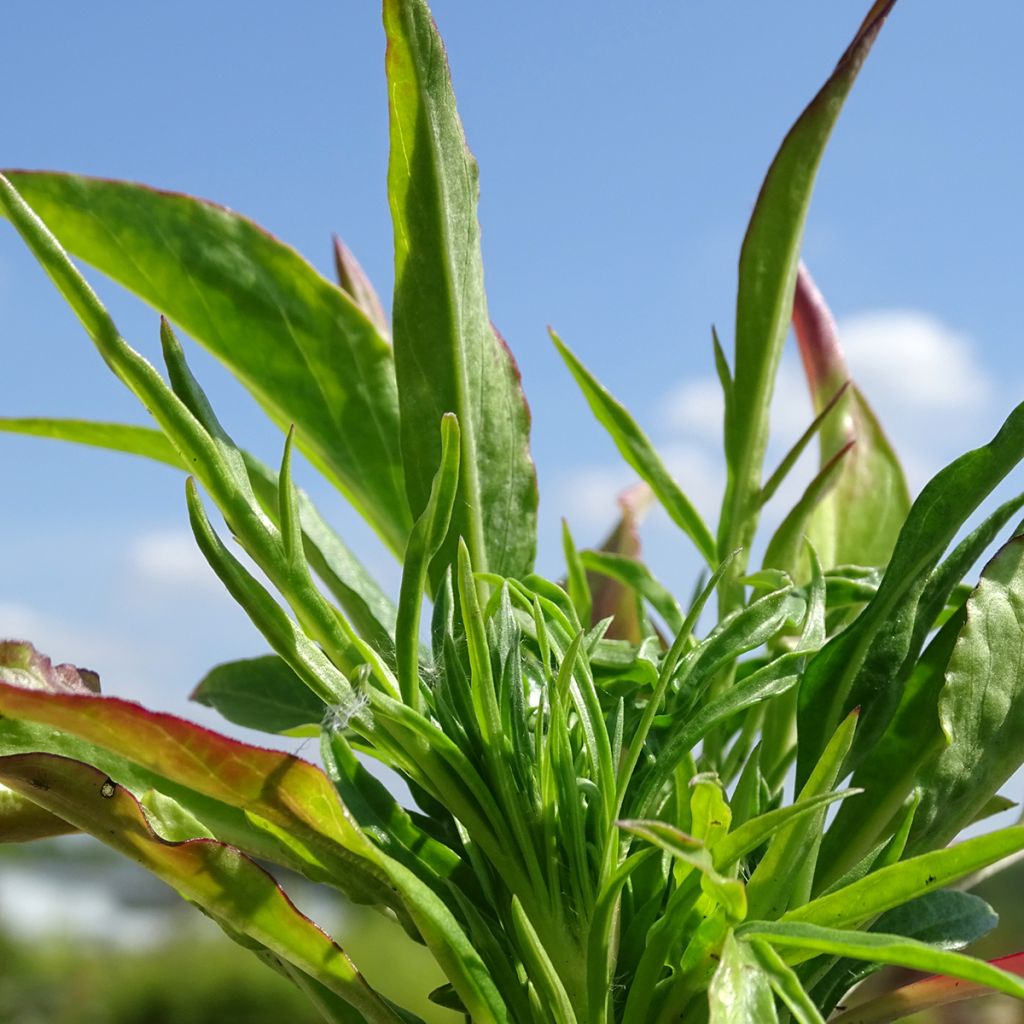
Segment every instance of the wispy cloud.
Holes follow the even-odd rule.
[[[138,580],[146,584],[185,589],[198,588],[205,591],[219,589],[221,585],[216,576],[199,550],[193,537],[185,531],[163,530],[144,534],[134,539],[126,549],[126,558],[129,569]]]

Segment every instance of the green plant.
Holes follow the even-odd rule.
[[[149,410],[159,428],[60,420],[3,420],[3,428],[139,453],[188,472],[187,509],[199,547],[276,653],[215,668],[194,694],[236,722],[275,733],[319,735],[326,773],[290,755],[254,748],[97,692],[95,680],[10,641],[0,657],[0,829],[16,840],[80,828],[142,863],[297,985],[331,1022],[416,1020],[367,984],[341,949],[298,912],[255,859],[293,869],[391,915],[431,951],[450,982],[432,996],[477,1022],[591,1023],[821,1021],[864,973],[884,962],[935,972],[1024,997],[1014,975],[954,952],[992,926],[986,903],[949,885],[1024,848],[1022,825],[946,846],[969,824],[1005,806],[996,791],[1019,764],[1022,536],[1001,545],[973,589],[960,581],[1023,505],[1024,496],[1004,504],[951,548],[963,525],[1024,455],[1024,405],[1016,409],[993,440],[941,470],[912,505],[899,465],[865,399],[848,379],[826,306],[797,259],[816,169],[842,103],[895,0],[876,1],[836,69],[788,134],[768,173],[742,248],[733,364],[713,339],[725,404],[727,486],[716,534],[704,523],[635,422],[558,339],[553,339],[586,398],[628,462],[707,562],[709,577],[687,607],[667,592],[637,555],[632,500],[602,551],[579,551],[565,529],[566,582],[559,584],[533,574],[537,492],[528,447],[529,422],[514,362],[487,318],[476,216],[476,166],[465,146],[440,41],[424,0],[385,0],[396,281],[391,328],[358,264],[339,247],[337,288],[245,219],[202,202],[121,183],[19,171],[0,179],[0,206],[67,299],[110,368]],[[232,442],[190,372],[171,320],[219,356],[287,433],[279,470],[265,467]],[[350,500],[403,563],[397,604],[386,596],[292,481],[293,444]],[[818,413],[790,455],[765,479],[769,398],[792,318]],[[66,253],[105,271],[159,310],[167,380],[129,347]],[[762,508],[815,437],[822,466],[753,567],[749,559]],[[408,783],[417,808],[401,807],[356,755],[386,763]],[[225,546],[206,514],[211,501],[273,592]],[[838,1019],[883,1021],[890,1009],[868,1006]],[[719,617],[701,639],[699,623],[714,596]],[[429,634],[420,628],[424,597],[433,602]],[[797,796],[786,803],[782,786],[793,771]]]

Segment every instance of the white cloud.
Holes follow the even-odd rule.
[[[184,531],[164,530],[142,535],[131,542],[127,550],[126,555],[130,569],[140,582],[153,585],[185,589],[200,588],[205,591],[220,588],[220,583],[197,546],[193,537]]]
[[[714,440],[721,437],[724,407],[721,387],[716,377],[707,376],[685,380],[671,390],[661,403],[661,420],[665,428],[687,434],[693,433],[703,438]]]
[[[895,310],[862,313],[839,323],[839,334],[853,377],[869,397],[923,411],[964,411],[977,408],[989,397],[993,389],[991,379],[978,361],[969,339],[944,325],[935,317],[923,312]]]

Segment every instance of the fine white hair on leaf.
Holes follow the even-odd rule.
[[[334,734],[344,731],[353,719],[361,716],[369,706],[370,701],[368,695],[364,692],[356,692],[347,701],[329,705],[326,708],[321,723],[322,730],[330,734]]]

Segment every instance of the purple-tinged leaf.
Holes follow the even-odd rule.
[[[349,295],[378,329],[383,337],[389,337],[390,329],[379,296],[356,257],[338,236],[334,236],[334,256],[336,272],[340,287]]]
[[[823,420],[819,432],[821,466],[828,465],[838,452],[853,443],[832,488],[811,515],[806,532],[826,568],[844,564],[879,566],[887,563],[910,506],[910,494],[901,466],[867,401],[856,386],[850,385],[841,396],[833,412]],[[821,412],[850,378],[832,314],[806,268],[802,263],[798,271],[793,308],[793,324],[816,414]]]
[[[223,926],[228,933],[247,936],[316,979],[356,1008],[369,1022],[400,1024],[402,1018],[367,984],[342,949],[331,938],[297,910],[271,875],[235,848],[206,838],[169,842],[156,835],[135,796],[100,771],[81,762],[51,754],[25,754],[0,758],[0,781],[97,838],[155,874]]]
[[[83,694],[98,694],[100,690],[99,676],[95,672],[68,664],[53,665],[50,658],[42,654],[30,642],[14,640],[0,641],[0,678],[22,687],[54,693]]]
[[[638,595],[634,589],[609,576],[589,571],[587,577],[592,603],[592,625],[610,617],[613,621],[605,635],[609,639],[617,639],[639,644],[644,638],[640,615]],[[639,561],[641,557],[641,543],[638,528],[653,499],[653,494],[645,483],[637,483],[621,493],[617,500],[621,513],[619,521],[599,547],[599,551]]]

